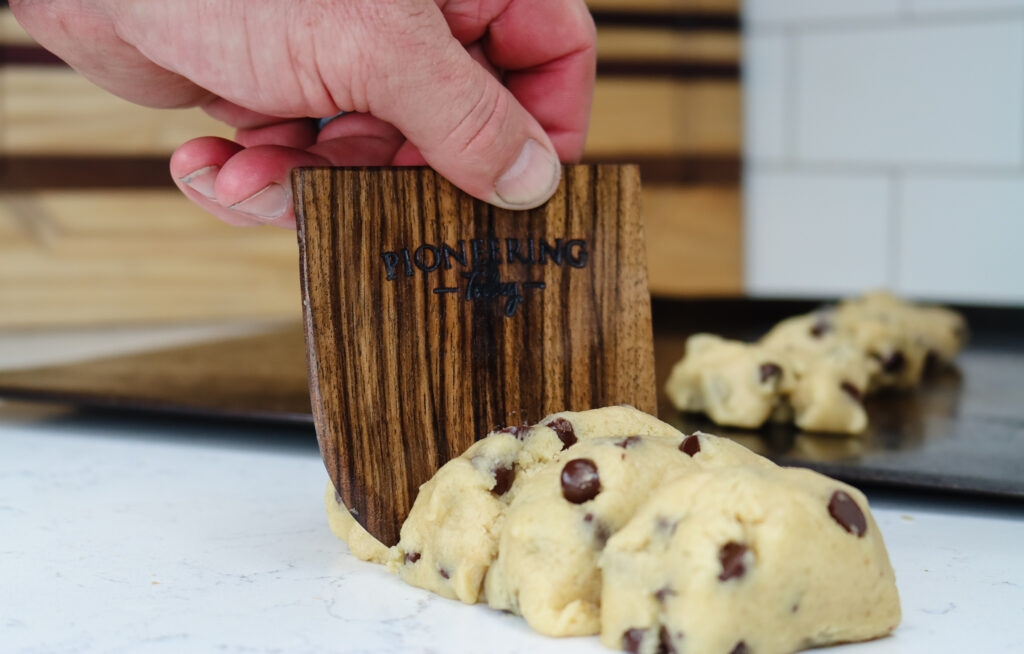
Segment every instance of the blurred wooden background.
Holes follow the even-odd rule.
[[[258,318],[297,318],[300,312],[295,233],[272,228],[231,229],[191,205],[171,184],[166,161],[173,148],[199,134],[230,137],[232,132],[197,110],[160,111],[137,107],[99,90],[32,42],[13,19],[5,5],[0,5],[0,327],[114,324]],[[732,296],[741,294],[739,0],[588,0],[598,26],[599,73],[586,155],[588,161],[640,162],[651,290],[657,296]]]

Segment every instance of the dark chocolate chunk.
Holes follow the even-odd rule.
[[[621,441],[617,442],[616,445],[625,449],[637,444],[641,442],[642,438],[636,435],[632,435],[627,437]]]
[[[563,451],[578,441],[572,425],[569,421],[563,418],[556,418],[545,425],[555,431],[557,436],[563,444]]]
[[[679,446],[679,450],[692,457],[699,453],[701,448],[700,447],[699,437],[695,434],[686,437]]]
[[[888,374],[897,374],[904,370],[906,366],[906,358],[902,351],[898,350],[894,350],[889,356],[882,359],[881,363],[883,371]]]
[[[820,338],[833,329],[833,327],[823,316],[819,316],[810,330],[811,335],[816,338]]]
[[[450,579],[450,576],[448,571],[442,568],[439,568],[439,573],[442,578],[446,579]]]
[[[406,552],[404,559],[407,564],[413,564],[417,562],[421,557],[421,552]]]
[[[596,497],[601,492],[601,484],[596,464],[591,459],[574,459],[564,465],[561,475],[562,494],[567,501],[576,504],[581,504]]]
[[[668,586],[665,586],[654,593],[655,599],[660,603],[664,603],[668,597],[676,595],[676,592]]]
[[[659,631],[659,646],[655,654],[676,654],[677,651],[674,646],[670,634],[664,625],[662,625]]]
[[[505,466],[500,466],[492,470],[495,480],[495,484],[491,491],[494,495],[499,496],[504,495],[511,487],[515,478],[515,472],[514,465],[507,465]]]
[[[783,372],[782,368],[777,364],[769,362],[761,364],[759,371],[761,383],[765,383],[772,379],[781,379]]]
[[[506,433],[512,435],[519,440],[523,440],[531,429],[531,426],[523,424],[525,425],[508,426],[501,429],[496,433]]]
[[[731,541],[721,547],[719,554],[719,559],[722,567],[722,571],[718,578],[721,581],[726,581],[733,578],[738,578],[743,577],[746,571],[744,561],[744,557],[748,549],[746,545]]]
[[[828,506],[828,510],[833,519],[848,532],[858,537],[863,537],[867,529],[867,523],[864,513],[853,499],[843,491],[837,490],[832,494]]]
[[[840,384],[840,388],[856,402],[860,402],[862,398],[861,392],[855,385],[847,381],[845,381]]]
[[[637,654],[640,650],[641,644],[647,629],[633,628],[624,632],[622,636],[622,649],[632,654]]]
[[[740,640],[729,654],[749,654],[745,641]]]

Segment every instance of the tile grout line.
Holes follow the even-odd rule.
[[[794,165],[798,164],[799,97],[799,85],[800,33],[794,28],[787,31],[784,36],[786,49],[785,56],[786,60],[785,65],[786,75],[784,80],[785,114],[786,121],[785,148],[783,160]]]
[[[1017,168],[1020,169],[1024,164],[1024,111],[1020,112],[1022,129],[1020,147],[1021,145],[1021,156],[1018,162]],[[1021,101],[1024,103],[1024,74],[1020,80],[1022,91]],[[1022,32],[1022,40],[1024,40],[1024,21],[1022,21],[1019,26]],[[1024,62],[1024,47],[1019,55]]]
[[[889,246],[887,279],[890,291],[896,293],[901,292],[899,276],[899,265],[901,253],[902,202],[903,198],[904,174],[899,168],[892,168],[888,177],[889,194],[888,219],[889,226],[888,233]]]
[[[992,9],[977,11],[964,10],[935,13],[927,13],[900,5],[900,10],[896,13],[874,16],[858,16],[819,18],[787,19],[771,22],[750,24],[749,29],[750,33],[785,33],[795,28],[812,32],[838,31],[842,32],[875,30],[899,27],[973,26],[1024,18],[1024,8]]]

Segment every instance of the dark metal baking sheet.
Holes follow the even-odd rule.
[[[868,399],[869,430],[859,437],[804,433],[789,426],[774,425],[755,431],[718,427],[701,416],[679,413],[668,402],[661,390],[689,335],[704,330],[736,338],[754,339],[779,319],[809,310],[815,303],[748,301],[655,302],[653,314],[660,417],[685,431],[702,430],[730,437],[783,464],[807,466],[855,484],[877,484],[935,491],[990,495],[1024,499],[1024,310],[965,309],[973,333],[971,344],[958,358],[957,367],[930,378],[920,390],[877,395]],[[115,409],[124,411],[169,413],[312,426],[301,327],[297,325],[272,333],[67,365],[0,373],[0,397]]]

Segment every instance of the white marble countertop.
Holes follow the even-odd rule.
[[[310,430],[107,414],[79,414],[0,402],[0,653],[84,652],[382,652],[552,653],[607,652],[595,638],[550,639],[534,634],[519,618],[480,606],[466,606],[408,586],[375,566],[356,560],[328,530],[322,506],[325,473]],[[872,642],[827,649],[834,654],[908,654],[944,652],[1024,652],[1024,505],[948,498],[869,493],[896,570],[905,619],[892,637]]]

